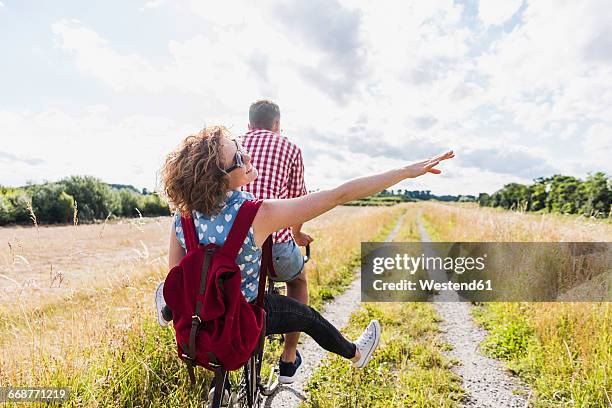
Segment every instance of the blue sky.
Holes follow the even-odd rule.
[[[28,181],[57,180],[70,174],[91,174],[109,182],[155,188],[157,171],[166,153],[184,137],[209,124],[224,124],[238,135],[246,130],[248,105],[257,98],[271,97],[281,106],[283,132],[304,150],[307,184],[310,189],[331,187],[347,179],[407,163],[449,149],[455,150],[457,157],[445,166],[443,176],[430,175],[401,183],[400,188],[429,189],[438,194],[473,194],[491,192],[509,182],[529,183],[535,177],[563,173],[581,177],[599,169],[612,175],[612,9],[603,1],[566,2],[554,1],[472,1],[384,2],[327,0],[246,2],[170,1],[161,0],[88,2],[68,1],[43,2],[0,0],[0,46],[3,55],[0,90],[0,185],[21,185]]]

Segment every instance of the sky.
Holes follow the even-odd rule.
[[[443,173],[406,180],[394,188],[431,191],[435,194],[490,194],[509,182],[531,183],[534,178],[562,174],[584,178],[589,172],[602,171],[612,175],[612,9],[607,1],[439,0],[417,1],[318,0],[300,1],[107,0],[103,2],[0,0],[0,185],[19,186],[29,182],[55,181],[70,175],[93,175],[105,181],[155,189],[163,159],[182,139],[208,125],[224,124],[236,136],[246,132],[250,103],[268,97],[280,105],[282,133],[303,149],[307,189],[331,188],[349,179],[401,166],[452,149],[457,157],[441,166]]]

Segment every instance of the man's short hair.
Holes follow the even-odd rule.
[[[255,102],[250,106],[249,113],[249,121],[252,128],[261,128],[271,130],[275,120],[280,118],[280,111],[279,106],[270,100],[263,99]]]

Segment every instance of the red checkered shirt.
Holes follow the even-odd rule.
[[[285,137],[265,129],[252,129],[242,137],[242,144],[251,156],[253,165],[258,171],[258,178],[251,183],[241,188],[251,193],[257,198],[266,199],[283,199],[300,197],[307,194],[304,179],[304,168],[301,150]],[[273,243],[287,242],[293,239],[293,235],[289,227],[273,233]]]

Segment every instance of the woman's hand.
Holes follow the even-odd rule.
[[[408,178],[414,178],[423,175],[427,173],[440,174],[441,170],[435,168],[441,161],[453,158],[455,153],[452,150],[447,152],[425,160],[406,166],[405,169]]]

